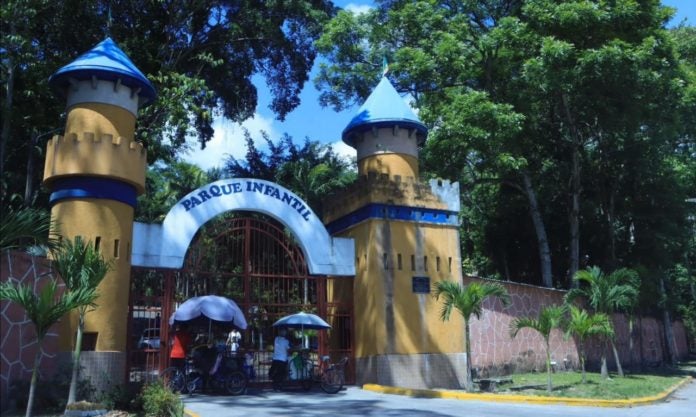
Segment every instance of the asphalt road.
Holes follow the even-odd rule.
[[[332,395],[326,394],[317,388],[309,392],[300,391],[274,392],[267,390],[257,390],[238,397],[198,395],[184,398],[185,407],[196,417],[316,417],[322,416],[369,417],[409,416],[420,417],[513,417],[575,417],[693,417],[696,413],[696,382],[692,381],[675,392],[666,401],[655,404],[630,408],[580,407],[557,405],[537,405],[423,398],[415,398],[399,395],[382,394],[363,390],[357,387],[349,387],[337,394]]]

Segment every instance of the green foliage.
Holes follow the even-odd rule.
[[[49,232],[55,232],[56,227],[52,223],[50,219],[50,213],[39,209],[22,209],[16,210],[4,206],[0,214],[0,251],[11,250],[25,248],[31,245],[45,244],[50,248],[56,248],[58,240],[49,236]]]
[[[506,289],[501,284],[495,283],[483,283],[473,282],[464,286],[456,282],[450,281],[438,281],[435,285],[435,290],[434,297],[437,299],[443,298],[443,305],[440,312],[440,317],[442,321],[448,321],[453,310],[458,310],[466,322],[473,316],[480,319],[483,309],[483,303],[486,298],[491,297],[500,299],[504,306],[509,305],[510,299]]]
[[[212,126],[215,116],[223,116],[238,123],[253,116],[258,100],[258,93],[251,77],[261,76],[269,87],[271,96],[270,108],[281,120],[300,103],[299,95],[307,79],[316,55],[314,41],[319,35],[323,24],[334,12],[334,5],[328,0],[305,0],[286,2],[219,1],[193,2],[177,0],[170,2],[148,1],[112,1],[66,2],[11,0],[0,3],[1,78],[7,81],[7,90],[0,98],[3,128],[0,143],[0,199],[3,205],[16,196],[23,196],[28,153],[41,157],[46,145],[33,139],[63,127],[64,102],[48,88],[46,81],[51,74],[108,36],[112,37],[140,70],[152,81],[158,91],[158,99],[140,112],[135,139],[145,144],[150,162],[171,160],[183,150],[196,145],[203,147],[215,134]],[[33,174],[34,182],[39,181],[43,164],[36,163]]]
[[[565,313],[565,306],[550,305],[543,308],[539,311],[537,318],[529,317],[518,317],[513,320],[510,325],[510,336],[514,338],[522,328],[527,328],[537,331],[543,338],[545,343],[546,355],[547,379],[547,391],[551,393],[552,389],[551,368],[550,337],[552,330],[562,326]]]
[[[145,417],[184,417],[184,406],[179,396],[164,385],[161,381],[158,381],[144,385],[142,393],[143,409]]]
[[[453,310],[457,310],[461,314],[465,324],[465,350],[468,358],[471,358],[469,324],[472,314],[479,319],[483,309],[483,302],[489,297],[498,298],[504,306],[510,305],[510,298],[505,287],[497,283],[483,283],[473,282],[467,285],[463,285],[457,282],[451,281],[438,281],[435,285],[434,297],[437,301],[442,297],[443,304],[440,313],[440,318],[443,322],[449,320]],[[471,370],[471,360],[467,359],[467,363],[465,389],[470,392],[473,391],[473,382]]]
[[[70,379],[71,364],[66,362],[60,362],[57,367],[55,374],[51,377],[37,382],[34,404],[35,410],[40,413],[62,413],[66,408],[67,393],[69,389]],[[21,379],[10,382],[10,397],[16,401],[16,405],[19,409],[27,407],[30,380]],[[77,387],[80,398],[91,400],[97,400],[95,397],[95,388],[88,379],[82,378],[78,381]]]
[[[278,183],[294,192],[306,202],[320,218],[322,214],[323,201],[326,197],[353,182],[357,174],[350,168],[350,162],[334,152],[330,146],[306,139],[301,146],[296,145],[290,136],[285,135],[275,143],[264,133],[264,139],[268,148],[267,153],[256,147],[248,132],[245,132],[247,148],[245,160],[240,160],[230,157],[226,163],[225,172],[232,177],[244,177],[259,178]]]
[[[132,382],[127,384],[115,384],[111,386],[109,390],[100,394],[97,399],[101,403],[109,410],[120,410],[132,412],[139,412],[143,410],[142,398],[143,384],[135,382],[135,383]]]
[[[592,308],[597,312],[609,314],[630,311],[636,304],[638,297],[639,280],[636,271],[624,268],[615,271],[608,275],[603,273],[599,267],[593,266],[576,273],[574,280],[579,283],[580,287],[571,289],[566,295],[566,301],[571,302],[579,297],[584,297]]]

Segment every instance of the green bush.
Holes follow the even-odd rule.
[[[60,363],[54,376],[49,379],[43,379],[40,377],[36,387],[34,403],[34,410],[37,412],[60,412],[64,411],[67,403],[71,372],[71,366],[67,363]],[[11,393],[10,397],[15,399],[17,408],[22,409],[26,408],[28,399],[30,380],[13,380],[10,385]],[[85,400],[92,401],[96,390],[89,380],[85,379],[79,379],[77,389],[77,398]]]
[[[160,381],[157,381],[152,383],[145,385],[142,392],[143,410],[146,417],[184,417],[184,406],[177,394],[172,391]]]
[[[138,412],[142,411],[142,396],[143,384],[139,382],[133,382],[126,384],[113,385],[106,391],[104,391],[98,399],[102,403],[110,410],[119,410],[133,412]]]

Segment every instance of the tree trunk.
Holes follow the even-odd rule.
[[[579,238],[580,234],[579,227],[580,199],[580,169],[578,145],[575,142],[573,145],[572,158],[571,189],[571,208],[569,216],[570,234],[570,241],[569,245],[570,251],[568,278],[571,283],[575,282],[573,278],[579,269],[579,257],[580,259]]]
[[[33,412],[33,405],[35,397],[36,387],[37,382],[38,378],[38,369],[40,364],[40,360],[42,353],[41,351],[42,339],[39,339],[37,345],[37,351],[35,355],[34,365],[30,384],[30,388],[27,401],[27,406],[26,410],[25,417],[31,417]]]
[[[67,403],[68,405],[77,401],[76,398],[78,379],[80,366],[80,359],[84,325],[84,312],[80,311],[75,346],[73,356],[72,373]]]
[[[542,279],[542,285],[549,288],[553,286],[551,255],[548,239],[546,232],[544,223],[539,209],[537,199],[528,173],[523,170],[522,175],[524,190],[527,196],[529,207],[529,211],[533,222],[538,243],[538,247]]]
[[[624,377],[624,374],[618,352],[615,345],[614,341],[610,339],[610,341],[614,356],[617,368],[618,375],[621,377]]]
[[[585,358],[584,346],[582,342],[578,342],[579,344],[579,358],[581,367],[582,377],[582,384],[586,384],[586,381]]]
[[[582,141],[572,114],[567,96],[562,94],[561,99],[570,132],[571,140],[571,206],[569,215],[570,235],[569,249],[570,248],[569,258],[568,281],[571,286],[576,286],[578,282],[573,280],[574,275],[579,269],[579,260],[580,256],[579,243],[580,232],[579,229],[580,204],[581,182],[580,149]]]
[[[552,388],[551,367],[551,359],[550,344],[548,338],[546,341],[546,357],[547,379],[547,392],[550,393],[552,392]]]
[[[606,219],[607,217],[607,226],[609,245],[609,264],[610,270],[615,270],[617,265],[616,254],[616,232],[614,228],[615,195],[615,192],[612,190],[609,195],[609,201],[608,205]]]
[[[677,363],[676,345],[672,326],[671,319],[669,311],[667,307],[666,303],[662,303],[663,315],[663,321],[664,333],[667,346],[667,351],[670,363],[674,367]],[[665,287],[664,278],[661,277],[659,281],[660,285],[661,299],[666,300],[667,298],[666,289]]]
[[[473,392],[473,384],[472,371],[471,360],[470,337],[470,330],[469,321],[465,318],[465,332],[466,330],[465,339],[466,361],[466,373],[465,390],[468,392]]]
[[[6,93],[5,104],[2,109],[2,127],[0,133],[0,178],[4,178],[4,164],[6,156],[6,145],[9,139],[11,126],[11,120],[13,100],[13,93],[15,73],[14,64],[12,60],[11,54],[7,54],[7,60],[6,64],[7,70]],[[13,33],[13,28],[11,28],[10,33]]]
[[[629,369],[634,373],[634,362],[633,353],[635,349],[634,344],[634,340],[635,318],[631,313],[628,317],[629,335]]]
[[[607,346],[606,339],[603,344],[601,356],[601,378],[606,380],[609,376],[607,364],[606,351]]]

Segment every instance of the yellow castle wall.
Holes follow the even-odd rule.
[[[355,345],[356,357],[386,354],[448,353],[464,351],[464,325],[459,316],[453,314],[450,321],[443,323],[439,317],[441,302],[436,301],[432,294],[415,294],[412,290],[412,276],[428,276],[432,287],[436,281],[461,276],[456,228],[396,221],[369,220],[355,226],[342,235],[355,239],[357,261],[354,285]],[[411,269],[411,255],[417,261],[415,270]],[[428,257],[428,271],[424,269],[424,256]],[[398,254],[401,254],[401,270],[398,265]],[[385,252],[387,256],[386,269],[383,261]],[[440,260],[440,271],[436,265],[438,256]],[[451,257],[451,272],[448,266]]]

